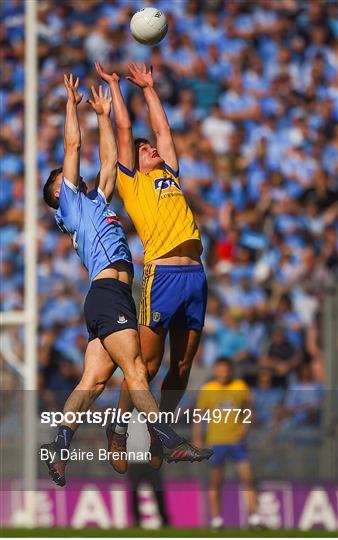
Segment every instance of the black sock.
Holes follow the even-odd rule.
[[[59,426],[57,435],[55,439],[55,443],[61,448],[59,449],[68,449],[70,445],[74,432],[72,429],[67,426],[63,425],[62,425],[60,426]]]
[[[184,439],[177,434],[169,425],[163,422],[158,421],[151,424],[152,427],[157,435],[160,439],[164,446],[171,449],[177,446],[182,443]]]

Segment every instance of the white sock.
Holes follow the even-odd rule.
[[[224,522],[222,517],[220,516],[216,516],[211,519],[211,527],[214,528],[218,528],[223,526]]]
[[[249,515],[248,520],[248,524],[251,526],[257,526],[261,524],[261,520],[260,516],[256,513],[253,513]]]
[[[128,425],[124,426],[116,424],[114,430],[116,433],[121,434],[126,434],[128,430]]]

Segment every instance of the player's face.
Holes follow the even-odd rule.
[[[53,185],[53,192],[54,196],[58,199],[60,194],[60,190],[62,181],[62,173],[60,173],[56,178],[56,179]]]
[[[214,371],[217,380],[220,384],[224,384],[228,383],[231,379],[232,376],[231,371],[231,367],[226,363],[220,363],[215,366]]]
[[[151,146],[150,144],[141,144],[139,148],[139,162],[140,170],[149,171],[154,169],[163,165],[164,161],[162,159],[159,155],[156,148]]]

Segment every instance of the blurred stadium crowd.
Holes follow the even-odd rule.
[[[277,405],[284,403],[284,415],[293,426],[318,420],[325,360],[320,334],[322,300],[325,288],[337,273],[338,81],[338,3],[288,0],[225,1],[157,0],[156,6],[168,13],[170,30],[165,41],[153,49],[139,45],[129,36],[129,20],[138,2],[89,0],[79,2],[43,0],[39,2],[39,92],[40,132],[38,150],[40,192],[50,170],[62,164],[65,91],[62,80],[64,71],[78,75],[86,97],[91,84],[99,84],[92,63],[98,59],[106,68],[124,75],[129,61],[150,63],[175,136],[183,186],[204,237],[204,263],[208,274],[210,293],[205,332],[197,363],[208,377],[217,356],[230,356],[253,386],[260,422],[266,426],[273,421]],[[41,390],[72,390],[80,372],[87,338],[82,316],[82,304],[89,284],[86,275],[68,237],[57,230],[52,213],[41,201],[39,207],[39,353]],[[0,199],[1,221],[1,310],[23,308],[23,240],[24,192],[23,173],[24,1],[4,0],[0,33],[1,57],[1,183]],[[81,175],[91,185],[99,169],[96,118],[84,101],[79,110],[82,133]],[[121,77],[121,86],[132,115],[135,137],[151,135],[142,94]],[[112,203],[124,220],[136,267],[136,294],[142,273],[142,247],[117,197]],[[13,368],[22,356],[22,330],[13,328],[6,330],[2,339]]]

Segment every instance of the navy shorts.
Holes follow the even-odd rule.
[[[158,327],[169,328],[183,328],[200,330],[204,326],[207,298],[207,281],[202,265],[175,266],[146,264],[144,270],[139,316],[139,324],[154,328]]]
[[[243,443],[239,443],[235,444],[213,445],[212,448],[214,453],[211,457],[209,462],[211,466],[218,467],[222,467],[227,459],[229,458],[236,463],[248,460],[248,453],[246,445]]]
[[[89,334],[89,341],[98,338],[102,339],[111,334],[126,329],[133,329],[137,330],[138,326],[137,321],[137,316],[135,304],[132,294],[131,286],[113,278],[104,278],[93,281],[85,301],[84,307],[84,311],[86,323]]]

